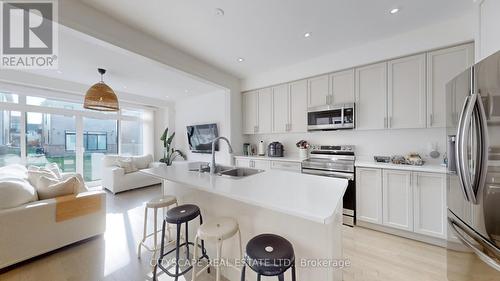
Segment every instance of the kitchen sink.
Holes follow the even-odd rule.
[[[263,172],[264,170],[255,169],[249,168],[235,168],[228,170],[217,173],[219,174],[217,175],[224,176],[239,178],[250,176],[255,174]]]

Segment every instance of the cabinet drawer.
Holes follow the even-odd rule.
[[[301,163],[299,162],[278,161],[271,161],[271,168],[274,169],[278,169],[295,171],[300,172],[301,170]]]

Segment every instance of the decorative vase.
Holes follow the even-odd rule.
[[[299,158],[302,159],[307,159],[308,157],[308,149],[306,148],[299,148]]]

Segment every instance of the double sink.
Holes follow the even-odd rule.
[[[227,166],[217,165],[215,171],[215,175],[224,177],[235,178],[241,178],[264,172],[264,170],[240,167]],[[201,173],[210,173],[210,168],[208,163],[202,162],[198,162],[196,163],[190,163],[190,171],[195,171]]]

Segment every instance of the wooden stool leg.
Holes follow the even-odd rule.
[[[148,209],[149,208],[145,207],[144,222],[143,238],[139,244],[138,247],[138,259],[142,258],[141,257],[141,251],[142,243],[145,241],[147,233],[146,234],[147,228],[147,213]]]
[[[153,262],[156,259],[157,255],[157,248],[158,250],[157,243],[157,211],[158,211],[155,207],[154,210],[154,235],[153,233],[154,239],[154,243],[153,258],[152,256]]]
[[[193,269],[192,272],[192,281],[196,281],[197,276],[196,267],[197,269],[198,257],[198,242],[199,238],[198,235],[196,235],[194,241],[194,250],[192,262]]]
[[[220,281],[220,274],[221,256],[223,241],[221,240],[219,241],[217,241],[216,259],[216,281]]]

